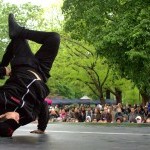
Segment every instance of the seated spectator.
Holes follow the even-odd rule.
[[[118,108],[121,108],[123,114],[127,114],[127,116],[130,110],[129,107],[131,106],[129,105],[123,105],[122,103],[118,103]]]
[[[75,112],[75,108],[73,107],[72,106],[69,110],[68,115],[68,117],[66,121],[69,122],[74,122],[74,118],[75,114],[74,116]]]
[[[131,111],[131,104],[128,104],[126,107],[127,116]]]
[[[88,107],[86,111],[86,118],[88,116],[92,117],[93,112],[91,107]]]
[[[97,107],[97,109],[98,107],[101,111],[103,107],[101,106],[103,105],[98,104]]]
[[[84,122],[86,118],[86,111],[84,106],[82,106],[80,110],[81,118],[81,122]]]
[[[150,101],[148,104],[148,111],[150,114]]]
[[[117,107],[115,116],[115,120],[120,117],[122,117],[122,119],[124,115],[121,108],[119,107]]]
[[[103,123],[111,123],[112,121],[112,117],[111,113],[108,112],[108,108],[106,107],[104,107],[104,110],[101,115],[101,120],[98,122]]]
[[[144,116],[144,110],[142,106],[141,105],[137,105],[137,107],[135,111],[136,114],[140,116]]]
[[[65,119],[64,121],[66,122],[70,117],[69,114],[69,109],[71,109],[67,106],[65,107],[64,108],[66,114]]]
[[[127,114],[124,114],[123,117],[123,121],[124,123],[128,123],[129,119]]]
[[[116,105],[112,105],[110,111],[111,109],[112,119],[112,123],[115,122],[116,122],[115,113],[116,115],[117,106]]]
[[[150,118],[149,116],[146,120],[147,121],[145,122],[150,124]]]
[[[122,110],[120,111],[124,113],[125,110],[124,109],[122,103],[118,103],[117,108],[120,108]]]
[[[82,118],[80,111],[78,107],[77,108],[76,106],[74,115],[75,121],[76,122],[81,122]]]
[[[134,119],[138,116],[137,115],[135,111],[135,108],[133,107],[131,107],[131,112],[129,114],[129,122],[132,123],[136,123],[136,119]]]
[[[124,107],[123,104],[120,108],[120,104],[118,105],[105,105],[103,106],[95,105],[95,107],[91,107],[91,106],[86,107],[83,105],[77,107],[73,106],[66,106],[65,104],[61,110],[60,107],[50,107],[50,121],[58,121],[77,122],[98,122],[105,123],[109,122],[114,123],[112,122],[121,123],[149,123],[150,119],[150,112],[148,112],[148,105],[146,105],[143,109],[143,115],[144,113],[143,117],[140,112],[141,108],[137,105],[135,105],[135,108],[131,106],[130,110],[129,107]],[[125,112],[131,112],[128,114],[129,113],[123,113],[121,107],[123,107],[124,111]],[[129,111],[126,111],[127,110]]]
[[[51,108],[50,109],[50,114],[49,112],[50,121],[53,121],[51,122],[55,121],[56,121],[56,120],[59,116],[58,110],[57,112],[53,107]]]
[[[146,119],[146,123],[150,123],[150,111]]]
[[[64,108],[62,108],[59,113],[58,121],[60,121],[65,122],[67,118],[67,114]]]
[[[123,117],[122,116],[118,116],[116,119],[116,123],[118,123],[119,124],[123,122]]]
[[[150,118],[147,118],[146,121],[146,123],[150,123]]]
[[[148,107],[146,105],[144,108],[144,118],[147,118],[148,114]]]
[[[85,122],[91,122],[91,117],[89,116],[87,116]]]
[[[136,122],[137,123],[142,123],[142,117],[140,116],[138,116],[135,118]]]
[[[100,108],[96,107],[93,114],[91,119],[93,123],[94,122],[98,122],[101,118]]]

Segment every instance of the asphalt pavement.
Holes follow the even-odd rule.
[[[33,123],[30,124],[17,129],[12,138],[0,138],[0,150],[133,150],[150,149],[150,127],[136,127],[114,126],[108,126],[94,125],[82,123],[78,124],[62,123],[56,123],[48,124],[46,134],[43,135],[31,134],[30,131],[36,129],[37,124]]]

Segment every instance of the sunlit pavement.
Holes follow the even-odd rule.
[[[57,123],[48,124],[46,134],[42,135],[31,134],[30,131],[36,129],[37,124],[33,123],[26,126],[24,126],[18,129],[14,134],[12,138],[0,138],[0,150],[118,150],[116,149],[123,150],[134,150],[149,149],[150,147],[150,127],[118,127],[113,126],[107,127],[98,125],[80,124]]]

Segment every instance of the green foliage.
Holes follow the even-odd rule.
[[[106,58],[113,67],[118,72],[121,77],[125,77],[127,79],[131,79],[138,88],[140,92],[149,95],[150,91],[149,81],[150,81],[149,75],[150,51],[150,45],[149,41],[150,37],[150,11],[149,0],[106,0],[102,1],[98,0],[88,0],[84,1],[74,0],[64,0],[63,10],[65,17],[66,22],[64,27],[66,31],[70,32],[71,36],[76,39],[80,40],[82,39],[89,42],[96,48],[98,53]]]
[[[109,32],[104,35],[99,45],[100,53],[110,60],[110,62],[117,66],[115,68],[119,69],[122,76],[131,79],[136,85],[139,89],[140,91],[144,88],[142,87],[143,83],[148,88],[150,86],[146,84],[149,83],[149,68],[148,70],[147,65],[149,66],[150,59],[149,54],[150,47],[149,46],[150,32],[149,28],[150,22],[150,8],[147,2],[148,1],[143,1],[140,0],[136,1],[128,1],[119,7],[122,9],[118,12],[117,18],[116,16],[115,19],[115,23],[113,20],[109,26]],[[109,50],[109,55],[108,53]]]
[[[129,88],[125,90],[123,94],[123,101],[121,101],[125,104],[131,104],[132,105],[137,104],[141,104],[142,100],[140,94],[139,95],[139,90],[135,87],[136,88],[131,87],[127,87]]]
[[[61,32],[64,22],[61,21],[62,17],[61,11],[58,7],[58,15],[55,16],[55,8],[50,8],[49,16],[45,19],[45,10],[44,10],[38,6],[35,6],[30,3],[18,6],[10,4],[5,4],[0,0],[1,25],[0,32],[0,37],[1,57],[5,50],[6,45],[9,41],[8,34],[7,21],[8,15],[10,12],[15,14],[17,20],[21,25],[31,29],[36,29],[50,31],[60,31],[62,39],[59,53],[53,66],[51,73],[52,76],[47,83],[51,90],[51,93],[63,96],[66,98],[79,98],[86,94],[96,100],[100,95],[100,87],[104,87],[101,92],[105,93],[105,88],[110,88],[113,92],[116,87],[123,91],[123,100],[127,101],[133,99],[135,102],[138,98],[138,91],[130,81],[120,77],[119,75],[128,79],[130,79],[137,85],[139,89],[145,91],[145,86],[148,93],[150,90],[146,83],[148,83],[149,67],[150,67],[149,58],[149,50],[150,42],[148,41],[149,37],[149,9],[148,1],[144,1],[136,0],[138,1],[118,0],[106,0],[102,1],[98,0],[86,0],[82,1],[76,0],[64,0],[63,10],[65,17],[65,30],[68,33]],[[40,45],[30,42],[30,44],[34,53],[39,49]],[[97,52],[99,53],[102,57],[98,56]],[[6,80],[2,81],[2,85]],[[71,38],[77,39],[75,41]]]
[[[0,53],[0,57],[2,57],[4,52],[5,52],[6,45],[7,45],[10,39],[9,40],[8,33],[8,15],[9,13],[13,13],[15,15],[16,19],[19,23],[22,26],[26,26],[28,29],[28,27],[32,29],[34,28],[34,29],[38,28],[40,23],[43,21],[42,17],[43,11],[44,10],[35,5],[31,5],[31,3],[24,4],[19,6],[13,4],[5,3],[4,4],[1,0],[0,5],[0,12],[2,15],[1,14],[0,37],[0,48],[1,46]]]
[[[118,78],[112,70],[108,72],[109,68],[109,66],[105,58],[100,58],[97,54],[94,48],[86,43],[82,42],[79,42],[72,39],[68,36],[67,35],[62,37],[60,50],[55,62],[54,63],[51,73],[52,76],[48,83],[52,90],[51,92],[54,94],[56,93],[65,97],[70,98],[79,98],[83,96],[83,95],[87,95],[93,98],[94,99],[99,99],[100,95],[104,94],[105,97],[105,88],[111,88],[113,91],[115,87],[117,87],[124,91],[124,92],[130,88],[128,87],[133,87],[132,83],[122,79],[122,80]],[[102,88],[103,90],[100,89]]]

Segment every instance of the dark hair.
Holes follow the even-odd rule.
[[[119,120],[122,122],[123,122],[123,117],[120,116],[116,118],[116,123],[118,119]]]

